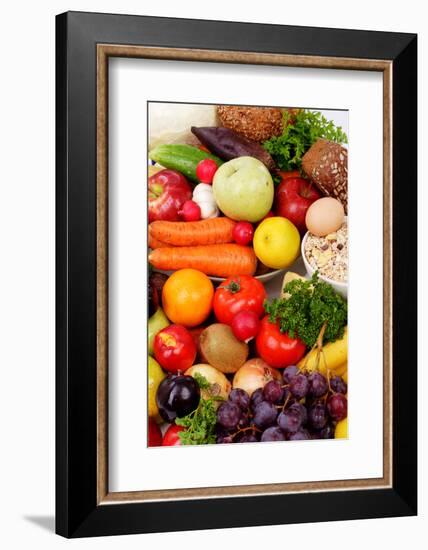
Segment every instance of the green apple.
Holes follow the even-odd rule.
[[[243,156],[230,160],[219,167],[214,176],[213,183],[213,192],[215,200],[221,211],[227,216],[238,221],[244,220],[251,222],[256,222],[262,219],[271,209],[274,196],[274,187],[272,178],[268,170],[262,162],[255,158],[247,156]]]
[[[298,258],[300,251],[300,235],[298,230],[294,224],[286,218],[277,216],[267,218],[260,223],[257,228],[254,235],[253,242],[254,251],[258,259],[265,265],[273,269],[284,269],[292,264]]]
[[[148,351],[149,355],[153,355],[153,343],[155,335],[164,328],[171,324],[160,306],[155,313],[149,318],[148,323]]]
[[[154,417],[156,418],[159,413],[156,401],[156,393],[159,386],[161,382],[165,377],[166,375],[159,364],[154,358],[149,356],[148,359],[148,413],[150,417]]]

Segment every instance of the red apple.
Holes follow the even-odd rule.
[[[192,190],[186,178],[180,173],[174,170],[164,169],[151,176],[148,180],[149,202],[149,222],[157,220],[180,221],[182,216],[179,213],[182,209],[184,203],[192,198]]]
[[[315,201],[321,197],[321,195],[317,188],[309,181],[300,177],[291,177],[282,180],[275,193],[274,210],[277,216],[281,216],[290,220],[298,229],[302,233],[306,232],[305,216],[310,205]]]

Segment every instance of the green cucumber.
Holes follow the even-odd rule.
[[[181,144],[163,144],[156,147],[149,152],[149,158],[166,168],[175,170],[181,172],[184,176],[193,181],[198,182],[196,174],[196,169],[197,165],[201,160],[210,159],[214,160],[219,167],[223,162],[221,159],[194,146]]]

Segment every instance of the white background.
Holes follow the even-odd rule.
[[[420,32],[420,98],[426,81],[427,27],[422,1],[410,0],[406,3],[389,1],[344,3],[334,0],[327,5],[316,0],[307,0],[302,10],[298,4],[289,5],[272,0],[258,4],[243,0],[208,3],[198,1],[176,2],[168,0],[156,4],[125,0],[120,2],[108,0],[85,2],[59,0],[55,2],[11,2],[3,7],[0,22],[0,37],[2,48],[2,75],[0,91],[0,183],[2,194],[0,202],[0,245],[1,249],[0,292],[0,363],[2,371],[0,390],[0,545],[6,549],[39,548],[46,550],[68,546],[75,548],[161,548],[179,550],[192,548],[245,545],[247,549],[276,544],[304,548],[315,545],[321,550],[339,544],[350,550],[376,545],[395,550],[411,545],[421,549],[427,528],[427,478],[424,469],[420,468],[420,517],[410,518],[253,528],[207,532],[180,533],[72,541],[68,542],[53,535],[54,487],[54,15],[68,9],[275,23],[412,32]],[[425,293],[420,286],[420,373],[419,382],[420,424],[420,466],[426,461],[426,404],[422,401],[427,392],[426,377],[422,365],[427,362],[426,348],[422,349],[424,327],[422,321]],[[422,217],[428,206],[422,183],[427,177],[422,162],[427,125],[426,108],[420,104],[419,116],[421,169],[419,173],[420,251],[427,247],[423,232],[427,225]],[[418,278],[422,282],[427,273],[421,259]]]
[[[379,478],[383,475],[382,386],[382,238],[382,152],[383,136],[382,109],[383,91],[381,74],[372,72],[250,66],[132,59],[115,59],[110,62],[109,129],[109,236],[109,323],[109,486],[111,491],[126,491],[347,479]],[[348,133],[350,150],[349,167],[349,231],[350,235],[349,348],[349,439],[262,445],[217,445],[200,447],[146,448],[146,373],[147,355],[142,323],[147,319],[146,274],[147,219],[145,215],[146,187],[143,182],[146,171],[146,99],[176,101],[280,105],[329,109],[340,108],[349,110],[344,129]],[[293,464],[292,468],[254,468],[254,464],[280,463]],[[234,464],[240,467],[218,468],[218,464]],[[324,115],[330,120],[332,111],[324,110]],[[170,87],[170,82],[182,82],[181,86]],[[234,85],[239,73],[239,86]],[[370,133],[366,131],[370,119]],[[366,360],[370,348],[370,361]]]

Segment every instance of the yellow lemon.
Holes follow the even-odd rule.
[[[294,224],[284,217],[276,216],[267,218],[260,223],[255,232],[253,240],[253,245],[256,256],[263,264],[273,269],[283,269],[289,266],[296,260],[299,255],[300,249],[300,235],[298,230]]]

